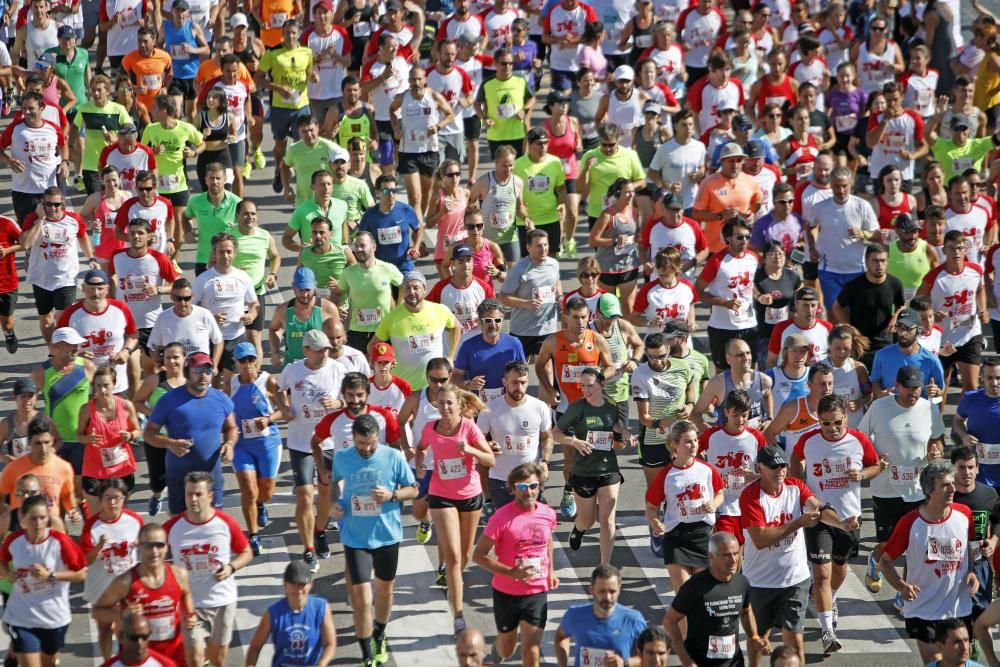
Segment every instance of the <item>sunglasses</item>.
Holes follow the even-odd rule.
[[[590,273],[583,273],[579,274],[578,278],[581,279],[587,278],[588,279],[595,279],[600,276],[600,272],[594,272]]]
[[[378,191],[382,194],[387,195],[395,194],[395,189],[389,188],[382,188]]]
[[[441,384],[441,385],[445,384],[449,381],[450,377],[439,378],[441,377],[428,377],[429,382],[436,384]]]
[[[156,548],[161,549],[166,548],[167,545],[166,542],[158,541],[144,541],[140,543],[140,547],[147,548]]]
[[[50,208],[56,208],[64,206],[64,201],[43,201],[43,207]]]
[[[132,641],[145,641],[149,640],[151,633],[123,633],[126,638]]]
[[[446,177],[451,178],[460,178],[461,176],[461,172],[450,172],[445,174]]]
[[[498,318],[481,318],[480,322],[487,324],[495,325],[499,325],[503,323],[503,318],[502,317]]]
[[[178,296],[176,295],[171,297],[173,301],[182,302],[189,302],[193,300],[193,295],[183,296]]]
[[[835,426],[841,426],[845,421],[844,417],[840,419],[832,420],[820,420],[821,425],[826,427]]]
[[[212,366],[202,366],[200,367],[191,368],[191,372],[197,375],[208,375],[210,376],[214,374],[215,370]]]
[[[871,31],[884,31],[886,30],[886,26],[874,26],[875,25],[871,26]]]
[[[517,482],[513,485],[515,489],[522,492],[530,490],[535,490],[539,488],[540,484],[539,482],[528,483],[524,482]]]
[[[468,230],[480,230],[484,229],[484,224],[482,223],[478,223],[480,224],[469,224],[464,226]]]
[[[18,491],[14,494],[18,497],[26,498],[35,496],[40,495],[40,491],[36,490],[25,490],[23,491]]]
[[[136,187],[137,191],[142,192],[150,192],[154,190],[155,190],[155,186],[148,186],[144,187]]]
[[[774,465],[760,464],[772,470],[775,470],[788,467],[787,466],[787,464],[780,464]]]

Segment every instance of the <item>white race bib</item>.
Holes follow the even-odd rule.
[[[180,186],[180,177],[176,174],[158,174],[158,184],[160,189],[166,191],[176,191]]]
[[[519,436],[505,435],[501,445],[501,454],[517,454],[522,455],[527,451],[532,450],[533,440],[533,436]]]
[[[586,441],[593,449],[603,451],[610,451],[613,443],[613,431],[588,431]]]
[[[920,466],[903,466],[891,465],[889,469],[889,485],[909,488],[914,486],[919,477],[920,470]]]
[[[166,616],[145,616],[150,626],[150,635],[149,639],[152,641],[165,641],[173,639],[176,635],[177,627],[173,614]]]
[[[169,47],[169,52],[173,60],[190,60],[190,55],[184,49],[185,44],[174,44]]]
[[[379,308],[373,308],[371,309],[360,309],[356,310],[356,317],[358,324],[377,324],[381,318],[381,313]]]
[[[959,538],[937,537],[929,537],[927,548],[927,561],[959,561],[962,557],[962,542]]]
[[[162,86],[162,79],[160,74],[145,74],[140,77],[140,85],[149,93],[154,93],[160,90]]]
[[[457,458],[442,459],[437,462],[437,473],[440,479],[446,481],[466,478],[468,474],[464,456]]]
[[[538,300],[544,304],[555,302],[556,292],[555,286],[544,287],[532,288],[532,300]]]
[[[564,364],[561,368],[560,383],[568,383],[579,384],[583,371],[590,366],[585,366]]]
[[[408,340],[411,350],[425,350],[431,348],[434,343],[436,338],[433,333],[425,333],[408,336]]]
[[[288,18],[288,14],[283,12],[272,14],[270,18],[270,28],[275,29],[279,29],[283,27]]]
[[[580,663],[581,667],[603,667],[612,664],[612,659],[617,655],[612,651],[608,649],[586,647],[580,648]]]
[[[100,449],[102,466],[106,468],[110,468],[125,462],[128,460],[128,453],[123,445],[117,445],[113,447],[105,447]]]
[[[11,441],[11,453],[15,458],[27,454],[30,448],[27,437],[23,437],[19,438],[13,438]]]
[[[402,242],[402,234],[399,226],[395,226],[393,227],[377,229],[378,240],[379,244],[398,244]]]
[[[614,248],[614,253],[617,255],[627,255],[634,249],[635,243],[635,235],[624,235],[616,239],[616,244]]]
[[[317,423],[326,415],[326,408],[321,404],[317,404],[313,405],[306,405],[302,406],[301,415],[304,420],[311,423]]]
[[[1000,444],[981,443],[977,443],[977,452],[981,463],[992,464],[1000,463]]]
[[[857,114],[853,114],[840,115],[835,117],[835,127],[837,132],[842,134],[850,131],[854,129],[857,123]]]
[[[351,501],[351,510],[352,516],[378,516],[380,513],[380,504],[375,500],[369,496],[352,496]]]
[[[765,323],[773,325],[787,320],[789,316],[789,307],[787,306],[780,308],[773,308],[769,306],[765,308]]]
[[[516,558],[516,567],[523,567],[531,571],[533,579],[541,577],[546,573],[543,570],[543,559],[539,557],[535,557],[531,558]]]
[[[719,636],[710,635],[708,643],[706,657],[709,659],[732,659],[735,655],[737,643],[735,633],[735,635]]]
[[[366,20],[360,20],[353,25],[353,33],[355,37],[368,37],[372,33],[370,22]]]
[[[503,395],[504,391],[502,387],[498,388],[485,388],[480,390],[480,395],[484,402],[488,402],[492,400],[500,397]]]
[[[264,430],[260,428],[256,419],[241,419],[241,429],[244,438],[261,438],[264,434]]]

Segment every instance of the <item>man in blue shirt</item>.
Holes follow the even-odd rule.
[[[1000,488],[1000,437],[997,433],[997,425],[1000,421],[1000,356],[990,356],[983,359],[982,366],[982,388],[965,393],[960,400],[953,421],[953,433],[963,444],[976,447],[979,460],[979,473],[976,480],[994,488]]]
[[[399,450],[379,444],[380,425],[371,414],[361,414],[352,423],[354,447],[337,451],[333,464],[333,481],[343,481],[342,499],[334,503],[331,512],[333,518],[342,522],[340,533],[345,552],[346,578],[356,621],[355,630],[362,652],[363,666],[368,667],[388,661],[388,647],[384,632],[388,623],[399,552],[403,531],[400,512],[402,501],[415,499],[418,491],[416,480],[404,456]],[[377,614],[384,609],[384,617],[375,617],[373,622],[370,603],[364,601],[372,599],[370,578],[374,569],[375,577],[374,603]],[[331,486],[335,501],[341,492],[338,483]]]
[[[187,356],[184,365],[186,384],[169,391],[160,398],[148,420],[143,435],[145,442],[155,447],[168,450],[166,456],[166,472],[169,512],[175,514],[185,511],[184,477],[187,473],[197,471],[207,472],[213,474],[213,492],[216,507],[222,508],[224,487],[221,463],[232,463],[234,446],[240,435],[233,416],[234,404],[223,392],[210,387],[215,370],[211,359],[206,353],[196,352]],[[167,436],[159,433],[166,426]]]
[[[882,348],[875,353],[870,376],[874,398],[891,394],[899,368],[905,365],[911,365],[919,368],[925,385],[924,396],[929,399],[940,398],[944,384],[943,367],[938,357],[918,344],[921,321],[919,312],[907,307],[899,312],[895,324],[896,344]]]
[[[423,228],[415,211],[410,205],[396,201],[397,180],[394,174],[383,174],[376,180],[376,189],[378,196],[378,203],[363,214],[355,232],[368,231],[376,240],[375,258],[393,264],[403,273],[413,270],[415,266],[414,261],[419,255],[423,234]]]
[[[648,625],[640,612],[617,604],[621,589],[620,572],[613,565],[601,564],[592,571],[590,593],[593,598],[593,603],[574,606],[567,610],[556,632],[555,645],[557,664],[561,666],[569,665],[570,642],[573,641],[573,664],[578,667],[584,664],[602,664],[601,659],[608,655],[617,657],[627,666],[633,653],[637,638]],[[587,653],[587,661],[582,657]]]
[[[460,344],[455,359],[455,367],[452,373],[452,382],[468,390],[478,392],[485,403],[503,394],[502,380],[506,364],[511,361],[525,361],[525,354],[520,340],[501,331],[503,323],[503,312],[501,303],[497,299],[487,298],[482,301],[477,308],[477,316],[480,322],[481,334],[468,339]]]

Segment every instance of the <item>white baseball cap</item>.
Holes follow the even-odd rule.
[[[62,327],[55,330],[52,335],[51,342],[53,343],[67,343],[71,345],[79,345],[85,343],[86,341],[76,330],[71,327]]]
[[[230,22],[232,28],[241,27],[249,27],[249,23],[248,18],[245,13],[235,13],[231,18]]]

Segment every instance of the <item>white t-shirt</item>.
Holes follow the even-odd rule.
[[[33,628],[57,628],[68,625],[72,619],[69,595],[70,583],[63,581],[52,582],[37,578],[32,574],[32,565],[41,564],[51,571],[82,570],[86,565],[85,556],[70,536],[51,529],[47,538],[38,544],[30,542],[25,532],[21,531],[8,535],[0,548],[0,559],[16,576],[11,593],[4,607],[2,618],[8,625]]]
[[[757,321],[753,301],[753,279],[760,261],[758,255],[752,251],[745,251],[741,257],[734,257],[724,249],[709,258],[699,278],[708,284],[707,292],[714,296],[726,299],[738,299],[740,306],[737,312],[721,306],[712,306],[708,325],[719,329],[738,330],[756,327]]]
[[[692,207],[698,190],[698,185],[690,180],[689,175],[696,172],[706,164],[707,148],[700,140],[692,139],[682,145],[673,138],[657,149],[649,166],[652,170],[660,172],[662,180],[666,183],[680,182],[685,209]]]
[[[162,299],[160,295],[151,296],[145,291],[148,285],[160,286],[174,281],[178,277],[171,261],[166,255],[151,249],[139,258],[130,256],[127,249],[123,249],[112,256],[113,272],[116,278],[117,293],[128,306],[131,311],[137,327],[143,329],[152,327],[162,310]]]
[[[976,301],[976,294],[983,281],[983,269],[977,264],[966,262],[962,271],[956,275],[947,271],[944,264],[938,265],[925,276],[924,283],[931,286],[930,297],[935,310],[944,313],[945,317],[940,321],[943,343],[951,343],[958,348],[981,333],[981,325],[978,315],[978,305]]]
[[[367,377],[372,374],[371,368],[365,355],[361,352],[349,346],[345,345],[341,358],[332,358],[333,361],[339,364],[343,367],[345,373],[350,372],[359,372],[363,374]]]
[[[185,317],[179,317],[173,308],[163,310],[157,317],[149,336],[148,345],[152,348],[162,348],[173,342],[179,342],[185,346],[185,353],[202,352],[211,355],[212,345],[223,342],[222,334],[213,315],[205,308],[195,305],[191,314]]]
[[[43,193],[45,189],[56,185],[58,168],[61,163],[61,150],[65,142],[64,134],[56,125],[44,120],[40,127],[32,128],[23,121],[9,125],[0,137],[0,149],[7,149],[10,157],[21,162],[25,169],[20,173],[11,173],[10,189],[15,192],[35,194]]]
[[[72,304],[61,314],[56,326],[69,326],[79,333],[85,340],[80,349],[93,355],[94,363],[101,368],[111,366],[111,359],[124,348],[126,336],[138,333],[128,305],[116,299],[108,299],[106,307],[101,312],[93,313],[85,309],[83,299]],[[116,368],[116,377],[115,394],[128,390],[128,375],[122,365]]]
[[[224,274],[213,267],[208,269],[197,277],[193,286],[193,294],[195,303],[206,308],[214,315],[224,314],[227,319],[219,326],[224,340],[232,340],[244,334],[246,330],[242,319],[251,305],[257,302],[256,292],[252,281],[247,273],[241,269],[231,268],[229,272]]]
[[[716,467],[725,484],[724,501],[717,511],[722,516],[740,516],[739,496],[742,492],[756,477],[754,466],[758,450],[766,445],[763,435],[760,431],[746,426],[740,434],[732,435],[726,432],[723,426],[715,426],[703,433],[699,440],[699,453],[704,453],[706,460]]]
[[[39,235],[30,251],[26,281],[41,288],[52,291],[65,287],[75,286],[77,275],[80,271],[79,254],[79,239],[87,234],[87,225],[77,213],[66,211],[61,219],[55,220],[40,218],[34,213],[28,214],[21,228],[25,231],[38,224],[42,225]]]
[[[866,244],[860,237],[851,239],[848,235],[848,228],[870,232],[880,229],[875,212],[870,203],[859,197],[850,194],[848,201],[842,205],[837,203],[832,197],[813,206],[810,224],[819,227],[816,242],[816,246],[820,256],[819,268],[829,272],[845,274],[864,272],[864,255]]]
[[[505,481],[512,470],[523,463],[536,462],[539,457],[540,434],[552,430],[551,410],[545,403],[527,394],[521,404],[516,406],[511,406],[504,395],[487,402],[488,410],[480,413],[477,422],[478,428],[500,447],[500,451],[496,456],[496,464],[488,470],[490,479]]]
[[[878,463],[878,456],[867,436],[863,433],[848,428],[844,436],[834,443],[826,439],[819,428],[803,435],[793,449],[793,457],[803,461],[807,485],[821,502],[831,505],[841,518],[861,517],[861,482],[849,480],[851,470],[859,470]]]
[[[859,424],[859,430],[869,435],[877,452],[889,462],[889,468],[871,480],[871,494],[880,498],[900,498],[908,503],[922,500],[924,496],[919,484],[919,471],[926,464],[927,444],[929,439],[943,436],[944,428],[940,409],[925,398],[919,398],[913,408],[906,408],[900,405],[895,396],[885,396],[873,402]]]
[[[326,414],[334,411],[323,408],[322,399],[326,397],[339,398],[344,373],[343,366],[327,359],[321,369],[313,370],[306,366],[306,360],[302,359],[284,367],[278,382],[280,390],[289,392],[292,417],[288,424],[287,443],[289,449],[301,452],[311,452],[311,440],[315,427]]]
[[[83,592],[84,600],[93,604],[97,601],[114,578],[130,570],[138,561],[138,534],[143,525],[142,519],[126,507],[119,518],[113,522],[106,522],[101,519],[99,514],[92,514],[85,524],[81,533],[81,547],[86,551],[93,549],[100,541],[103,535],[108,537],[96,560],[88,567]]]
[[[967,241],[966,257],[968,261],[983,264],[984,238],[991,225],[990,214],[985,208],[974,203],[966,213],[958,213],[949,206],[945,212],[946,220],[945,231],[957,230],[962,232]]]

